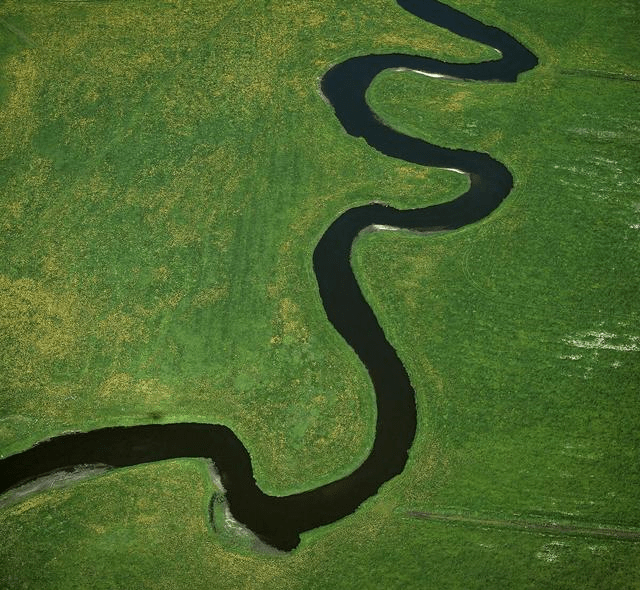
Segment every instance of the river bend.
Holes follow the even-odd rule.
[[[320,295],[329,321],[357,354],[369,372],[377,402],[376,436],[368,457],[352,474],[315,489],[283,497],[264,495],[254,480],[250,456],[238,437],[226,426],[198,423],[159,424],[109,428],[58,436],[0,461],[0,493],[49,473],[84,465],[99,465],[115,468],[175,458],[199,457],[212,460],[219,474],[232,515],[265,542],[284,551],[298,546],[302,532],[334,522],[355,511],[366,499],[376,494],[381,485],[404,470],[416,430],[415,394],[406,371],[363,296],[350,265],[351,247],[360,232],[374,225],[425,233],[453,230],[479,221],[494,212],[510,192],[514,179],[505,166],[484,153],[442,148],[403,134],[385,125],[369,108],[364,95],[377,74],[389,68],[411,69],[437,77],[475,82],[515,82],[519,74],[534,67],[538,61],[532,53],[505,32],[486,25],[436,0],[397,0],[400,6],[419,18],[501,51],[501,58],[490,62],[456,64],[413,55],[389,54],[354,57],[332,67],[321,80],[321,90],[347,133],[362,138],[374,149],[391,157],[424,166],[458,169],[470,179],[469,190],[450,202],[403,211],[380,204],[369,204],[347,210],[330,225],[315,248],[312,260]]]

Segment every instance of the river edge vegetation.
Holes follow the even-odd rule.
[[[430,55],[450,61],[489,59],[496,53],[416,20],[389,1],[269,4],[103,2],[51,4],[37,1],[2,4],[0,15],[1,224],[2,411],[0,442],[4,455],[62,431],[155,421],[203,420],[229,424],[251,452],[258,481],[265,491],[281,494],[315,486],[349,472],[366,453],[373,434],[372,394],[365,372],[324,319],[311,269],[311,253],[322,231],[343,209],[375,199],[406,207],[450,199],[464,189],[464,178],[446,171],[426,170],[386,158],[345,134],[317,93],[317,80],[332,64],[352,55],[391,51]],[[486,222],[451,235],[420,237],[391,233],[366,234],[357,244],[352,258],[365,293],[413,379],[418,394],[419,430],[407,469],[351,517],[306,536],[292,556],[254,555],[209,531],[205,515],[212,488],[199,461],[176,461],[130,469],[36,496],[1,511],[4,545],[0,553],[2,587],[222,587],[633,588],[640,578],[638,542],[422,521],[408,515],[412,511],[638,530],[638,358],[637,262],[640,218],[637,153],[637,8],[632,2],[580,6],[547,0],[534,7],[521,2],[452,3],[473,16],[510,32],[539,56],[541,65],[514,85],[460,85],[392,71],[377,78],[368,98],[380,116],[403,131],[442,145],[487,151],[514,171],[516,187],[504,206]]]

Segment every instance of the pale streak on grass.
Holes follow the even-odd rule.
[[[579,348],[599,350],[626,351],[640,351],[640,337],[631,335],[625,336],[618,336],[613,333],[596,331],[592,330],[576,336],[563,339],[565,343]],[[626,342],[615,341],[614,339],[626,339]]]
[[[212,287],[201,290],[195,294],[192,300],[191,305],[196,308],[201,308],[208,307],[217,303],[225,298],[228,294],[228,285],[224,284],[219,286]]]
[[[68,358],[79,350],[79,335],[84,327],[84,322],[81,318],[83,305],[75,293],[69,292],[62,294],[51,291],[36,281],[26,278],[13,280],[0,274],[0,330],[5,334],[10,335],[21,351],[20,358],[32,357],[34,362],[39,362],[43,359],[52,360],[60,360]]]
[[[119,399],[124,403],[132,398],[136,400],[142,400],[150,404],[157,404],[171,397],[172,393],[172,389],[157,379],[135,379],[131,375],[124,373],[116,373],[111,375],[100,385],[99,396],[114,399]]]
[[[65,490],[57,489],[42,493],[32,496],[12,506],[5,510],[0,510],[0,521],[5,522],[12,518],[20,516],[32,510],[43,510],[50,511],[60,504],[70,496],[72,490]]]
[[[21,54],[10,57],[3,65],[4,73],[10,80],[9,86],[11,89],[0,112],[0,152],[5,157],[18,151],[23,151],[29,145],[37,127],[38,118],[34,112],[35,101],[42,85],[42,73],[38,63],[35,49],[26,49]]]
[[[280,329],[279,337],[285,341],[303,343],[308,342],[309,334],[307,327],[303,322],[299,307],[289,298],[283,298],[280,302],[279,309],[278,322]]]

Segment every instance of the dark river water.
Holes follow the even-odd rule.
[[[493,212],[508,195],[514,182],[508,169],[487,154],[442,148],[400,133],[385,125],[368,107],[364,96],[375,75],[388,68],[415,70],[438,77],[476,82],[515,82],[519,74],[537,65],[535,56],[505,32],[483,24],[434,0],[398,0],[398,4],[419,18],[499,50],[503,57],[492,62],[455,64],[417,56],[393,54],[355,57],[331,68],[321,80],[321,90],[348,134],[363,138],[374,149],[390,157],[425,166],[456,169],[467,174],[471,184],[467,192],[450,202],[409,210],[400,210],[379,204],[370,204],[350,209],[338,217],[325,232],[314,250],[313,265],[322,301],[329,321],[357,354],[368,370],[377,398],[377,420],[375,441],[368,457],[352,474],[318,488],[285,497],[266,496],[256,485],[249,454],[235,434],[226,426],[196,423],[160,424],[110,428],[58,436],[0,461],[0,492],[53,472],[83,465],[101,465],[115,468],[175,458],[204,458],[213,460],[225,490],[226,499],[233,516],[271,546],[288,551],[299,545],[300,533],[333,522],[349,514],[378,491],[381,485],[403,471],[416,431],[416,408],[414,391],[406,371],[363,296],[350,265],[351,247],[361,230],[377,225],[426,233],[453,230],[481,220]]]

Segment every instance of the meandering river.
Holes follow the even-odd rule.
[[[397,132],[380,121],[368,106],[364,95],[376,75],[386,69],[408,69],[436,77],[477,82],[515,82],[519,74],[538,64],[534,55],[505,32],[483,24],[435,0],[398,0],[399,5],[419,18],[499,50],[502,58],[490,62],[455,64],[418,56],[394,54],[354,57],[331,68],[321,80],[321,90],[348,134],[364,138],[373,149],[391,157],[424,166],[455,169],[465,173],[471,182],[468,191],[449,202],[406,211],[375,203],[350,209],[338,217],[325,232],[314,250],[313,265],[327,318],[357,354],[369,372],[377,400],[377,420],[375,441],[368,457],[352,474],[318,488],[285,497],[266,496],[256,485],[249,454],[235,434],[226,426],[196,423],[162,424],[110,428],[58,436],[0,461],[0,492],[55,471],[86,465],[99,465],[115,468],[175,458],[198,457],[212,460],[219,474],[232,515],[270,545],[286,551],[297,547],[302,532],[333,522],[349,514],[378,491],[381,485],[404,470],[416,430],[415,394],[405,368],[382,331],[375,316],[363,296],[350,265],[351,247],[361,231],[375,225],[427,234],[436,231],[450,231],[478,221],[491,214],[508,195],[514,182],[508,169],[487,154],[443,148]]]

